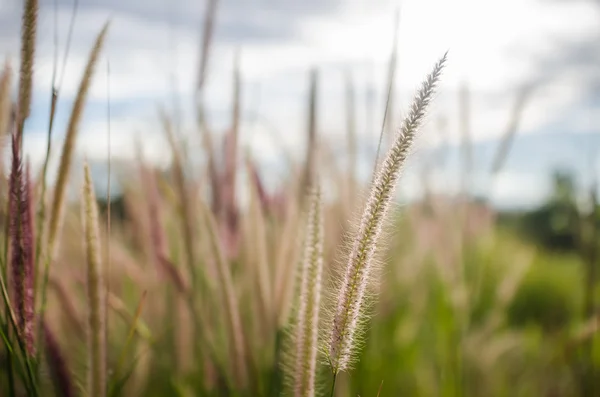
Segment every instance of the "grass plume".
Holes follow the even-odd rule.
[[[33,241],[33,225],[31,201],[31,187],[28,168],[24,179],[23,174],[18,137],[12,134],[12,161],[10,179],[10,196],[9,200],[10,220],[11,260],[12,286],[14,291],[16,315],[21,336],[25,342],[27,354],[31,356],[35,356],[34,331],[34,277],[33,270],[34,266],[33,259],[34,252]]]
[[[84,166],[84,182],[82,202],[86,258],[87,258],[87,287],[88,309],[88,353],[89,357],[88,376],[88,396],[93,397],[106,397],[106,359],[105,304],[104,295],[105,291],[100,254],[100,245],[97,208],[96,199],[89,167],[86,162]]]
[[[27,0],[24,4],[24,10],[22,20],[21,43],[21,61],[19,77],[19,86],[18,109],[19,119],[18,123],[19,127],[19,140],[22,140],[22,131],[24,120],[29,116],[31,104],[33,75],[33,68],[35,53],[38,7],[38,0]]]
[[[295,359],[293,372],[295,397],[311,397],[315,395],[315,383],[317,359],[317,351],[320,303],[321,299],[321,278],[323,263],[324,230],[323,225],[321,193],[318,185],[311,189],[308,217],[305,230],[302,264],[301,263],[300,297],[294,335]]]
[[[376,176],[368,198],[345,270],[343,279],[336,294],[337,300],[332,319],[327,351],[328,360],[334,375],[349,368],[354,358],[360,324],[365,314],[365,295],[372,273],[374,258],[377,246],[380,242],[383,225],[389,208],[392,202],[395,188],[403,165],[408,155],[416,133],[425,115],[446,60],[446,53],[438,62],[424,82],[413,101],[410,111],[397,134],[393,144]]]

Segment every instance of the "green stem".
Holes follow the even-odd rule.
[[[13,352],[12,352],[7,348],[8,357],[7,358],[8,381],[9,387],[9,396],[14,397],[16,396],[15,392],[14,383],[13,357]],[[7,332],[8,330],[8,325],[7,327]]]
[[[337,376],[337,372],[334,372],[333,374],[333,378],[331,392],[330,397],[332,397],[334,396],[336,381]]]

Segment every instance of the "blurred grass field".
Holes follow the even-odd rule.
[[[145,160],[141,136],[135,161],[113,165],[111,177],[121,189],[120,195],[97,197],[100,264],[105,283],[107,396],[278,396],[285,392],[285,365],[290,319],[298,303],[296,280],[306,214],[305,192],[312,174],[318,172],[324,192],[324,289],[329,292],[334,268],[343,260],[371,183],[358,177],[352,107],[348,105],[348,134],[343,145],[318,134],[317,104],[318,74],[313,71],[307,105],[306,157],[300,160],[282,155],[290,170],[274,190],[255,158],[260,157],[238,143],[240,73],[236,68],[230,127],[223,133],[215,133],[205,117],[202,100],[197,107],[197,129],[202,145],[195,145],[176,128],[176,116],[163,109],[156,113],[171,154],[171,165],[162,169]],[[600,289],[598,281],[598,203],[591,193],[587,207],[578,202],[569,184],[558,175],[553,194],[542,207],[522,213],[499,212],[486,202],[461,194],[456,196],[428,194],[419,201],[394,205],[386,237],[377,243],[382,264],[365,336],[355,368],[338,376],[335,396],[600,396]],[[10,274],[9,221],[16,213],[9,208],[9,182],[16,171],[7,168],[0,184],[0,207],[3,281],[8,289],[2,309],[0,356],[0,396],[66,395],[56,357],[63,361],[75,395],[88,395],[89,358],[88,323],[89,253],[81,203],[55,194],[60,181],[46,187],[46,170],[33,170],[29,186],[35,237],[35,296],[36,354],[30,354],[11,325],[9,300],[14,301],[15,276]],[[11,135],[28,139],[21,98],[29,67],[22,62],[19,76],[6,62],[0,85],[0,132],[6,145],[2,163],[10,165],[16,154],[10,150]],[[331,379],[322,357],[318,370],[319,395],[329,395]],[[79,188],[83,179],[80,169],[65,167],[65,182]],[[91,73],[83,79],[73,113],[82,112]],[[63,157],[70,149],[69,134],[64,142],[51,148]],[[340,168],[333,155],[341,145],[348,165]],[[25,17],[23,47],[27,52],[31,22]],[[202,44],[202,60],[210,56],[210,38]],[[38,2],[29,0],[23,3],[30,18]],[[205,24],[209,30],[215,11],[208,7]],[[11,80],[19,84],[19,99],[12,97]],[[390,138],[386,129],[381,154],[388,149]],[[64,212],[55,214],[56,200],[64,201]],[[53,335],[58,350],[50,350],[47,335]],[[79,130],[76,120],[69,126],[74,140]],[[346,97],[339,100],[354,101],[350,81]],[[105,186],[107,181],[95,175],[94,186]],[[498,169],[507,149],[498,148]],[[49,225],[57,218],[56,241]],[[427,191],[428,178],[425,172],[421,181]],[[52,100],[61,100],[57,88]]]

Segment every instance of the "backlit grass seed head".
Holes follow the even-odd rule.
[[[446,53],[438,62],[422,84],[411,106],[409,113],[398,132],[390,149],[374,180],[345,269],[342,281],[337,292],[337,302],[333,310],[327,355],[334,374],[348,369],[355,355],[360,324],[364,318],[366,301],[365,294],[371,278],[375,252],[381,239],[383,224],[393,198],[394,190],[414,139],[415,134],[423,119],[434,92],[446,60]]]
[[[101,267],[97,203],[89,167],[87,162],[84,166],[84,175],[83,198],[82,202],[86,259],[87,257],[87,284],[88,306],[88,355],[89,359],[88,374],[88,396],[93,397],[106,397],[106,365],[105,356],[106,352],[105,329],[105,307],[103,273]]]
[[[310,191],[310,205],[305,232],[302,263],[301,262],[300,294],[299,307],[295,326],[294,339],[295,352],[293,373],[294,391],[294,396],[299,397],[315,396],[315,382],[318,347],[319,312],[321,300],[321,293],[323,258],[324,234],[321,195],[320,189],[317,185]]]

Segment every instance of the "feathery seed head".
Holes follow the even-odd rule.
[[[423,119],[446,61],[445,53],[422,84],[414,99],[407,117],[397,133],[393,144],[375,177],[345,269],[342,281],[336,294],[337,302],[334,309],[327,349],[328,360],[334,374],[346,370],[350,367],[356,352],[359,329],[365,315],[366,298],[365,294],[371,278],[376,249],[381,237],[384,221],[392,200],[396,184],[414,139],[415,134]]]
[[[21,124],[29,116],[30,110],[32,89],[33,73],[33,66],[35,53],[36,33],[38,6],[38,0],[26,0],[24,6],[24,10],[22,20],[21,45],[21,60],[20,73],[19,92],[18,107],[19,119],[18,123]]]
[[[10,192],[9,202],[10,212],[10,227],[11,265],[12,280],[11,284],[14,292],[16,313],[18,322],[19,331],[25,342],[26,350],[29,355],[35,355],[34,334],[34,289],[33,258],[34,250],[32,209],[31,204],[31,184],[29,176],[29,168],[27,168],[27,176],[25,181],[23,177],[18,137],[13,133],[12,138],[12,162],[9,186]]]
[[[83,202],[82,202],[86,257],[87,261],[87,278],[88,312],[89,365],[88,369],[89,395],[93,397],[105,397],[106,391],[106,368],[105,356],[106,352],[105,329],[105,301],[104,297],[105,291],[101,266],[97,203],[89,166],[85,162],[84,168]]]
[[[320,186],[311,187],[308,217],[304,233],[304,241],[303,254],[300,272],[300,293],[299,306],[295,323],[294,342],[295,348],[294,367],[293,371],[294,393],[295,397],[311,397],[315,395],[315,382],[318,344],[319,312],[321,299],[324,235]]]

